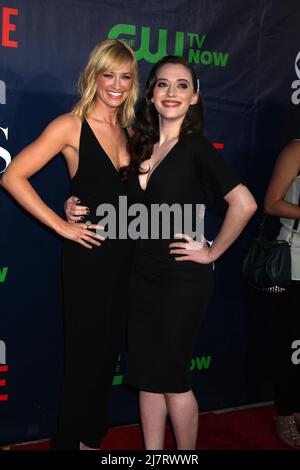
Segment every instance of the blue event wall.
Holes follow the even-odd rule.
[[[129,41],[140,57],[139,64],[142,84],[158,54],[173,53],[177,43],[177,53],[200,58],[194,66],[199,76],[206,110],[207,134],[212,142],[223,144],[222,154],[239,172],[260,203],[270,176],[275,158],[284,144],[292,137],[299,137],[297,89],[300,85],[300,72],[297,64],[300,47],[300,6],[298,1],[254,0],[243,2],[236,0],[196,0],[148,1],[141,7],[140,1],[52,0],[4,0],[0,6],[1,37],[0,46],[0,172],[4,170],[9,158],[34,139],[54,117],[68,111],[76,99],[76,81],[93,46],[99,41],[116,35]],[[5,191],[0,190],[0,313],[0,379],[7,381],[0,389],[0,442],[14,442],[52,435],[55,431],[57,403],[62,374],[63,336],[60,266],[61,240],[20,208]],[[250,291],[241,277],[241,262],[250,239],[256,231],[256,215],[241,237],[216,265],[214,298],[202,328],[193,364],[195,392],[202,410],[217,409],[272,399],[270,368],[272,361],[270,335],[272,320],[267,299]],[[58,156],[30,180],[42,197],[57,212],[62,213],[63,203],[69,193],[68,175],[62,157]],[[111,424],[138,422],[137,394],[121,385],[114,385],[111,411]],[[208,214],[206,225],[208,238],[213,237],[221,221],[218,215]],[[142,36],[150,33],[150,46],[142,42]],[[78,284],[84,274],[78,271]],[[116,380],[122,371],[122,359]]]

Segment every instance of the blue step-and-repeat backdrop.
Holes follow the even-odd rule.
[[[119,37],[132,46],[139,62],[140,76],[143,84],[152,65],[165,54],[183,55],[193,64],[199,77],[206,110],[207,135],[229,162],[236,168],[257,199],[261,203],[278,152],[289,139],[300,136],[300,120],[298,116],[300,97],[300,5],[298,0],[214,0],[150,0],[143,2],[135,0],[5,0],[0,2],[0,173],[4,171],[15,154],[34,139],[53,118],[68,111],[76,99],[76,82],[92,48],[100,40]],[[0,443],[24,441],[54,435],[56,426],[57,403],[62,377],[63,334],[62,329],[62,300],[60,263],[62,240],[27,214],[4,190],[0,190]],[[256,230],[258,216],[255,216],[239,240],[215,265],[216,284],[214,298],[203,326],[192,363],[195,391],[201,410],[212,410],[271,400],[273,396],[271,381],[272,352],[271,347],[272,315],[267,298],[251,292],[241,277],[241,263],[250,240]],[[48,204],[61,214],[69,193],[69,179],[63,158],[59,155],[30,181]],[[138,422],[137,394],[122,385],[123,357],[121,356],[114,380],[111,414],[112,425]],[[208,214],[206,225],[208,238],[213,237],[222,221],[218,214]],[[78,270],[78,287],[85,273]]]

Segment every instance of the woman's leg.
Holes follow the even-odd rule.
[[[300,447],[300,436],[297,430],[293,412],[300,411],[300,375],[298,371],[299,365],[294,363],[292,357],[294,350],[293,342],[299,338],[300,329],[299,312],[299,305],[300,285],[300,281],[293,281],[292,285],[284,294],[279,294],[274,307],[275,335],[275,361],[274,365],[275,373],[274,381],[275,389],[275,404],[277,409],[276,428],[278,437],[288,445],[292,447]]]
[[[173,427],[176,439],[178,450],[194,450],[196,446],[198,426],[198,405],[192,390],[182,393],[166,393],[165,397],[167,408]]]
[[[139,398],[141,419],[145,446],[146,450],[162,450],[164,446],[165,429],[167,413],[167,409],[164,394],[156,393],[152,393],[144,391],[140,391]]]
[[[107,419],[113,379],[117,363],[122,340],[124,320],[122,311],[119,304],[121,296],[116,295],[114,301],[103,303],[99,309],[93,306],[97,305],[96,298],[91,293],[90,298],[92,307],[84,309],[80,302],[82,297],[73,295],[79,306],[74,307],[72,300],[66,309],[65,334],[65,373],[60,405],[58,433],[55,442],[56,450],[94,448],[99,448],[101,438],[105,435],[108,425]]]
[[[93,450],[91,451],[95,450],[99,450],[99,448],[95,448],[91,447],[85,445],[84,443],[80,442],[79,450],[82,451],[84,451],[89,450],[87,451]]]
[[[297,422],[299,423],[300,413],[300,374],[299,351],[300,329],[299,300],[300,300],[300,281],[293,281],[292,286],[292,290],[291,294],[292,298],[291,304],[294,314],[292,322],[293,335],[291,337],[291,361],[292,365],[291,378],[292,402],[292,410],[297,418]]]

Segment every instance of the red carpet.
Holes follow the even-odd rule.
[[[274,430],[274,422],[273,418],[275,414],[274,407],[270,406],[259,407],[223,412],[199,414],[199,429],[197,447],[198,450],[290,450],[290,448],[281,443],[276,436]],[[103,441],[102,448],[106,450],[143,450],[143,444],[141,430],[138,425],[111,428],[107,435]],[[49,450],[51,447],[51,440],[46,440],[40,442],[16,445],[12,446],[10,450]],[[171,450],[175,449],[175,442],[169,425],[168,424],[166,435],[166,450]]]

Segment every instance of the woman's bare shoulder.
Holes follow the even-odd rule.
[[[287,144],[281,152],[278,158],[277,164],[281,166],[290,165],[297,167],[297,165],[300,169],[300,141],[298,140],[293,140]]]
[[[48,128],[56,129],[60,131],[64,131],[68,132],[73,131],[78,131],[81,127],[82,122],[81,122],[80,118],[76,115],[71,113],[67,113],[62,115],[61,115],[54,119],[48,126]]]

